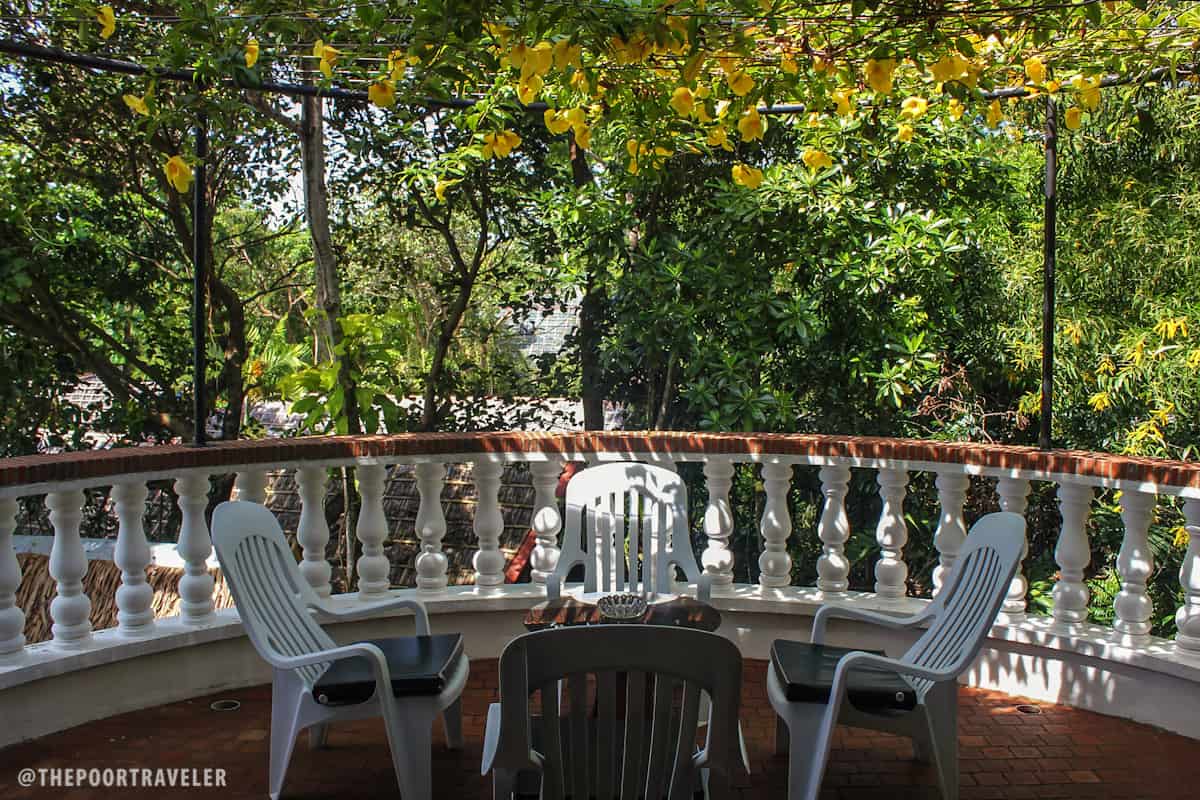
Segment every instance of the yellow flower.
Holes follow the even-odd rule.
[[[731,173],[733,181],[738,184],[750,189],[756,189],[761,185],[763,178],[763,174],[761,170],[742,164],[737,164],[732,167]]]
[[[887,94],[891,93],[893,86],[893,75],[897,62],[893,59],[885,59],[881,60],[869,59],[864,66],[864,70],[866,81],[871,88],[878,93]]]
[[[181,194],[186,193],[190,187],[193,177],[192,170],[180,155],[174,155],[169,158],[164,166],[164,171],[170,184]]]
[[[636,158],[638,154],[646,151],[645,146],[641,145],[637,139],[631,138],[626,141],[626,149],[630,157]]]
[[[756,139],[761,140],[767,127],[767,122],[761,116],[756,108],[750,108],[738,122],[738,129],[744,142],[752,141]]]
[[[691,115],[694,109],[695,103],[693,95],[690,89],[681,86],[675,89],[670,100],[670,105],[680,117],[687,117]]]
[[[571,77],[571,85],[581,92],[585,94],[589,93],[590,89],[589,83],[586,75],[582,69],[577,69]]]
[[[575,140],[578,146],[584,149],[590,149],[591,135],[591,130],[589,126],[585,124],[574,125],[572,130]]]
[[[383,80],[372,83],[368,90],[368,95],[370,102],[379,107],[384,108],[389,107],[394,105],[396,101],[396,95],[395,84],[390,80]]]
[[[523,62],[520,66],[522,81],[534,76],[544,76],[549,70],[554,60],[553,47],[548,41],[542,41],[533,47],[526,50]]]
[[[505,130],[498,133],[491,133],[485,134],[484,139],[483,158],[505,158],[517,147],[521,144],[521,137],[514,132]]]
[[[542,78],[537,75],[531,75],[521,80],[518,86],[518,97],[521,103],[527,105],[536,99],[544,84]]]
[[[1171,530],[1174,535],[1173,544],[1177,549],[1185,549],[1190,543],[1190,535],[1188,529],[1184,525],[1180,525]]]
[[[1178,334],[1186,338],[1189,334],[1187,323],[1187,317],[1182,316],[1173,318],[1166,318],[1158,322],[1154,329],[1155,333],[1167,340],[1173,340]]]
[[[810,112],[810,113],[807,119],[807,125],[810,127],[818,127],[820,124],[822,115],[818,112]]]
[[[833,97],[837,107],[837,113],[839,116],[846,117],[853,114],[853,110],[850,101],[852,90],[841,89],[834,92]]]
[[[1067,109],[1065,113],[1065,125],[1070,130],[1077,130],[1081,125],[1081,116],[1082,112],[1079,107],[1074,106]]]
[[[318,39],[313,45],[312,55],[320,60],[319,67],[321,72],[328,78],[332,78],[332,71],[341,52],[331,46],[325,45],[322,40]]]
[[[903,101],[902,106],[901,115],[914,119],[918,119],[926,113],[929,104],[925,98],[916,96],[910,96]]]
[[[1078,92],[1078,102],[1085,110],[1094,111],[1099,107],[1101,99],[1100,92],[1100,79],[1095,77],[1091,78],[1086,78],[1082,76],[1076,76],[1071,82]]]
[[[1096,369],[1097,375],[1111,375],[1115,373],[1115,365],[1111,358],[1104,356]]]
[[[445,203],[445,194],[448,189],[462,180],[460,179],[447,180],[439,178],[436,183],[434,189],[435,196],[438,202]]]
[[[898,126],[896,136],[896,140],[905,143],[910,142],[914,136],[915,130],[910,124],[903,123]]]
[[[1095,393],[1088,398],[1088,403],[1097,413],[1102,412],[1112,406],[1112,401],[1107,391],[1101,391]]]
[[[945,55],[928,67],[936,82],[946,82],[954,80],[962,76],[966,68],[966,62],[956,55]]]
[[[574,66],[579,67],[582,49],[581,45],[571,45],[569,41],[564,39],[555,43],[552,50],[554,66],[559,70],[563,70],[568,66]]]
[[[247,68],[253,68],[257,62],[259,57],[260,49],[258,41],[251,37],[244,46],[244,59]]]
[[[743,71],[739,71],[727,76],[727,82],[731,90],[738,96],[744,96],[750,92],[754,87],[755,83],[753,79]]]
[[[965,111],[965,107],[957,98],[952,98],[949,102],[948,109],[952,119],[957,120],[961,119]]]
[[[572,123],[564,113],[551,109],[547,109],[544,113],[543,117],[545,126],[551,133],[556,135],[564,133],[572,127]]]
[[[988,127],[997,128],[1004,117],[1000,102],[998,99],[992,101],[988,108],[987,119]]]
[[[122,99],[129,108],[136,113],[143,116],[149,116],[149,111],[144,97],[140,97],[130,94],[124,94]]]
[[[802,161],[813,173],[819,169],[827,169],[833,167],[833,162],[830,156],[821,150],[807,149],[802,155]]]
[[[96,15],[96,19],[101,25],[100,37],[106,40],[112,36],[115,31],[115,14],[113,8],[107,4],[99,8]]]
[[[1174,402],[1165,402],[1159,401],[1159,405],[1150,413],[1151,418],[1161,425],[1169,424],[1171,416],[1175,409]]]
[[[695,108],[695,114],[698,121],[705,124],[713,123],[713,118],[710,116],[704,103],[700,103]]]
[[[728,136],[726,131],[722,126],[711,128],[707,135],[706,142],[710,147],[720,147],[727,151],[732,152],[734,148],[728,140]]]
[[[1197,348],[1190,351],[1187,357],[1187,365],[1193,369],[1200,368],[1200,348]]]
[[[814,57],[812,61],[812,69],[819,74],[833,73],[835,64],[820,57]]]
[[[1045,81],[1046,75],[1046,68],[1041,58],[1034,56],[1029,58],[1025,59],[1024,64],[1025,74],[1032,84],[1042,85]]]
[[[505,47],[513,31],[511,27],[499,23],[489,22],[484,22],[483,26],[492,37],[495,38],[501,47]]]
[[[1047,92],[1051,94],[1057,93],[1061,87],[1061,83],[1057,81],[1053,80],[1049,80],[1045,83],[1044,87]]]
[[[798,65],[793,59],[785,55],[781,60],[780,64],[780,68],[784,73],[794,75],[798,73]]]

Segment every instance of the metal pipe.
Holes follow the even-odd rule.
[[[192,321],[193,353],[193,394],[194,446],[201,447],[206,444],[207,396],[206,385],[206,307],[208,247],[207,228],[207,189],[206,162],[209,156],[207,115],[202,111],[197,116],[195,135],[195,153],[197,164],[193,172],[192,222],[193,228],[193,288]]]
[[[1041,408],[1040,413],[1039,448],[1049,450],[1052,446],[1053,381],[1055,321],[1055,301],[1057,170],[1057,106],[1052,96],[1047,95],[1045,102],[1045,127],[1044,142],[1045,164],[1045,200],[1044,204],[1043,253],[1042,361],[1041,370]]]

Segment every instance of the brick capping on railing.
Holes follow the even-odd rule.
[[[105,478],[134,474],[200,469],[222,472],[230,467],[368,458],[391,459],[438,456],[466,456],[512,453],[540,453],[559,455],[600,452],[686,456],[692,454],[764,457],[772,456],[833,457],[954,464],[1145,483],[1200,490],[1200,463],[1082,451],[1057,450],[1043,451],[1032,447],[948,441],[812,434],[662,432],[594,432],[562,433],[497,432],[493,433],[438,433],[361,436],[319,436],[281,439],[242,440],[197,447],[178,445],[145,446],[0,459],[0,489],[41,484],[94,480],[101,486]]]

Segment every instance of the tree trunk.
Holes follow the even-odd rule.
[[[604,426],[604,400],[603,377],[600,365],[601,320],[606,302],[606,294],[603,286],[598,280],[594,269],[588,268],[585,283],[585,289],[580,308],[579,327],[581,382],[581,398],[584,414],[584,427],[588,430],[602,430]],[[570,145],[570,153],[573,181],[576,188],[580,188],[593,182],[594,178],[584,150],[577,145],[572,134]]]
[[[343,412],[346,418],[348,434],[360,434],[362,429],[356,391],[357,387],[346,359],[337,354],[343,338],[340,322],[341,306],[339,281],[329,222],[328,191],[325,179],[325,144],[322,99],[318,97],[304,97],[301,101],[301,120],[300,133],[305,211],[313,249],[317,304],[322,310],[329,351],[326,355],[338,365],[338,383],[344,395]]]

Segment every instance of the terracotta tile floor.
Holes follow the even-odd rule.
[[[100,721],[0,751],[0,798],[64,798],[72,800],[148,797],[265,797],[270,689],[264,686],[168,705]],[[1041,715],[1022,714],[1014,709],[1020,699],[981,690],[963,689],[960,694],[961,796],[964,800],[994,798],[1195,798],[1200,781],[1200,742],[1114,718],[1059,706],[1041,705]],[[331,728],[328,750],[310,751],[303,742],[297,747],[283,795],[290,799],[398,797],[381,722],[374,720]],[[844,727],[832,754],[822,796],[835,800],[939,798],[931,768],[913,762],[908,740]],[[174,790],[19,788],[18,772],[21,768],[56,767],[212,767],[225,769],[229,788]],[[458,754],[446,751],[438,733],[434,757],[435,796],[449,798],[490,798],[490,781],[478,774],[484,716],[496,693],[496,661],[473,661],[471,681],[463,697],[467,746]],[[742,798],[782,798],[786,787],[786,758],[772,756],[774,715],[765,697],[765,661],[747,661],[742,718],[755,772],[740,789]],[[237,712],[215,713],[208,706],[217,698],[235,698],[243,704]]]

